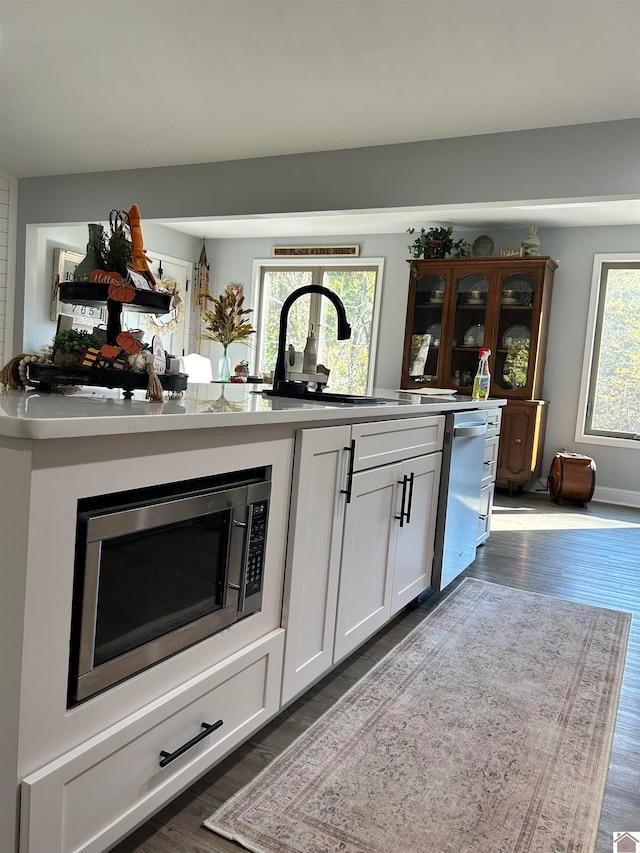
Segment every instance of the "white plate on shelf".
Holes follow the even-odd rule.
[[[512,342],[529,341],[531,334],[530,330],[526,327],[521,325],[514,325],[506,330],[503,336],[502,341],[503,346],[507,347],[506,341],[510,338]]]
[[[468,330],[464,333],[463,344],[464,346],[473,347],[484,346],[484,339],[485,329],[484,325],[476,324],[466,329]],[[468,342],[470,338],[474,342]]]

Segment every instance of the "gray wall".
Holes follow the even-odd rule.
[[[144,220],[169,218],[281,213],[446,204],[461,204],[567,198],[583,198],[640,195],[640,120],[628,120],[354,149],[206,164],[25,179],[19,185],[16,293],[16,349],[22,344],[23,283],[25,276],[26,229],[29,224],[65,224],[103,221],[112,207],[139,203]]]

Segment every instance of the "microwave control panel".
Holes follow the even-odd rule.
[[[264,567],[266,536],[268,501],[264,500],[250,504],[250,525],[247,549],[245,587],[245,597],[261,592]]]

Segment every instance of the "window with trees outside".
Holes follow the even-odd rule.
[[[597,443],[640,441],[640,255],[595,255],[589,317],[576,438]]]
[[[378,312],[378,285],[382,272],[382,259],[358,259],[356,263],[335,260],[316,264],[298,259],[290,266],[278,261],[276,266],[258,264],[259,280],[258,339],[257,343],[258,369],[262,371],[273,371],[276,362],[281,308],[288,295],[298,288],[311,284],[320,284],[335,292],[343,302],[352,331],[350,340],[337,341],[337,317],[334,305],[325,297],[319,294],[306,294],[292,304],[288,319],[286,346],[293,345],[296,351],[302,352],[312,328],[317,341],[318,363],[330,369],[328,388],[333,392],[356,394],[366,394],[372,391]]]

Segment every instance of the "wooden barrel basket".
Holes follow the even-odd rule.
[[[553,501],[560,504],[566,501],[573,502],[583,507],[592,499],[594,493],[596,478],[596,466],[593,459],[581,454],[566,452],[557,452],[552,461],[548,482],[549,492]]]

